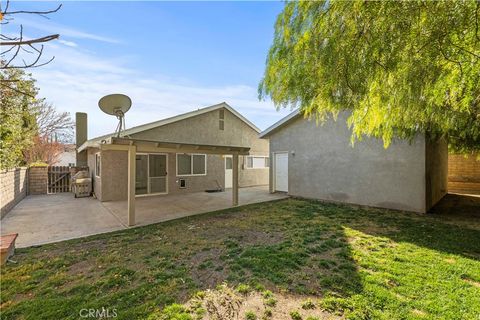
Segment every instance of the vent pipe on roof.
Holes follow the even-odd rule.
[[[81,145],[87,141],[88,137],[87,113],[77,112],[76,115],[76,126],[75,130],[76,134],[76,149],[78,149]],[[76,166],[88,166],[87,157],[87,150],[80,152],[80,154],[77,150],[76,156]]]

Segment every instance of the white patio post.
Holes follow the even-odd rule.
[[[233,168],[232,180],[232,205],[234,206],[238,206],[239,199],[238,184],[238,179],[239,171],[238,173],[239,167],[239,158],[238,154],[233,154],[232,164]]]
[[[130,145],[128,148],[128,226],[132,226],[135,225],[135,190],[136,178],[135,173],[136,175],[136,146]]]

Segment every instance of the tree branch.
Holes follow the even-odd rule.
[[[2,13],[5,17],[6,15],[19,14],[37,14],[42,16],[47,14],[54,13],[60,10],[62,6],[62,4],[59,5],[56,9],[45,11],[30,11],[26,10],[12,11],[6,11],[8,10],[9,2],[11,1],[7,0],[6,7],[4,11]]]
[[[53,34],[55,35],[50,35],[39,38],[29,40],[11,41],[4,42],[0,42],[0,46],[14,46],[29,45],[37,43],[42,43],[57,39],[59,38],[59,34]]]

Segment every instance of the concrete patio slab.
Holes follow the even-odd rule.
[[[60,241],[118,230],[125,228],[116,217],[109,212],[102,204],[101,202],[93,198],[81,198],[75,199],[71,193],[61,193],[49,195],[40,195],[28,196],[16,206],[1,220],[0,230],[0,234],[19,233],[16,243],[16,247],[25,247]]]
[[[28,196],[9,212],[0,222],[0,234],[19,233],[16,244],[17,247],[26,247],[88,236],[127,228],[127,201],[101,202],[91,197],[75,199],[71,193],[59,193],[61,194]],[[202,213],[229,208],[232,204],[232,198],[231,189],[224,192],[214,193],[201,192],[178,195],[167,195],[136,198],[136,227]],[[239,188],[239,204],[242,205],[286,198],[286,194],[270,194],[267,187]]]
[[[201,192],[185,194],[168,195],[164,195],[136,198],[136,226],[145,225],[213,211],[229,208],[232,206],[232,193],[230,189],[223,192],[211,193]],[[281,194],[277,193],[273,194],[269,193],[267,186],[239,188],[239,205],[243,205],[282,199],[288,197],[286,194]],[[127,223],[127,201],[111,201],[102,203],[126,225]]]

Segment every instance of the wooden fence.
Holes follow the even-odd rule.
[[[63,192],[70,192],[70,187],[71,179],[73,175],[82,170],[87,170],[88,172],[88,167],[79,167],[57,166],[48,166],[48,182],[47,193],[51,194]]]

